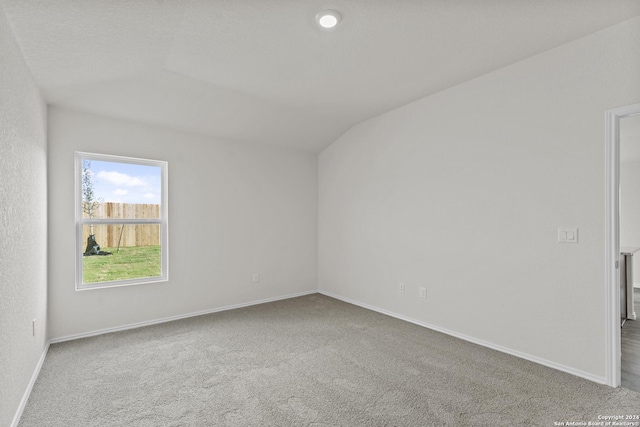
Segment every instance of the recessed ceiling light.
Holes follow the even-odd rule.
[[[340,22],[341,18],[340,13],[334,10],[326,10],[319,12],[316,16],[316,20],[318,24],[322,27],[326,29],[330,29],[336,26]]]

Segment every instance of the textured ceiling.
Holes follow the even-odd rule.
[[[27,62],[48,103],[239,141],[282,145],[313,151],[320,151],[351,126],[370,117],[576,39],[640,14],[640,0],[349,0],[0,0],[0,5],[6,15]],[[325,8],[339,9],[344,19],[334,30],[326,31],[315,26],[314,15]]]

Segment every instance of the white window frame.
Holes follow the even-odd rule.
[[[76,234],[75,256],[76,262],[76,291],[134,285],[168,281],[168,163],[164,161],[82,152],[75,152],[75,212]],[[161,167],[161,195],[160,218],[130,219],[109,219],[83,218],[82,183],[82,160],[93,160]],[[83,254],[84,250],[83,227],[87,225],[106,225],[113,225],[160,224],[161,252],[161,276],[145,277],[114,281],[83,284]]]

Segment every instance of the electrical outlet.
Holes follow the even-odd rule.
[[[253,273],[252,279],[252,283],[258,283],[259,281],[259,273]]]
[[[427,297],[427,291],[425,287],[421,287],[419,290],[419,294],[420,298],[426,299]]]
[[[35,334],[36,320],[35,317],[32,321],[32,336],[35,336]]]
[[[578,244],[578,228],[558,228],[558,243],[571,243]]]
[[[399,293],[404,294],[405,292],[405,284],[402,282],[400,282],[399,285]]]

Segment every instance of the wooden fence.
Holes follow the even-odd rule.
[[[83,241],[86,244],[91,228],[98,244],[103,248],[114,248],[118,246],[123,247],[160,245],[160,224],[130,224],[126,225],[118,224],[113,225],[85,225],[83,232]],[[154,218],[160,218],[160,205],[154,204],[128,204],[120,203],[107,202],[97,205],[93,211],[93,219],[117,219],[124,218],[131,219]],[[83,213],[83,218],[90,218],[85,209]]]

